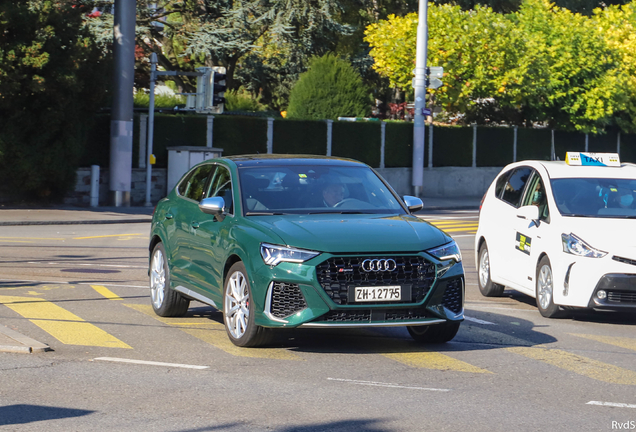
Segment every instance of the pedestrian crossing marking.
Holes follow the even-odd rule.
[[[122,298],[118,296],[114,293],[104,286],[98,285],[90,285],[92,288],[104,297],[111,300],[119,301],[123,300]]]
[[[417,352],[395,353],[381,354],[384,356],[395,361],[405,364],[412,367],[429,369],[447,371],[454,371],[476,373],[493,373],[489,371],[478,367],[438,352]]]
[[[130,346],[96,326],[84,320],[78,316],[49,301],[39,298],[8,296],[0,296],[0,304],[3,304],[39,327],[64,344],[71,345],[91,346],[132,349]]]
[[[298,361],[304,359],[290,351],[284,349],[270,348],[246,348],[238,347],[231,342],[226,333],[224,325],[216,322],[208,318],[203,318],[193,317],[185,319],[183,317],[175,318],[169,318],[161,317],[155,314],[151,305],[130,304],[126,304],[126,306],[151,317],[163,323],[172,327],[178,328],[182,331],[211,345],[231,355],[242,357],[275,359],[280,360],[293,360]]]
[[[461,232],[476,233],[478,226],[478,222],[473,221],[457,220],[430,220],[429,218],[428,222],[446,232]]]
[[[577,334],[571,333],[571,335],[596,341],[603,343],[612,345],[631,350],[636,351],[636,339],[623,337],[602,336],[586,334]]]
[[[561,350],[536,347],[529,348],[525,347],[512,347],[506,349],[510,352],[524,356],[528,358],[541,361],[568,371],[600,381],[614,384],[631,385],[636,385],[636,372],[615,366],[582,356]]]

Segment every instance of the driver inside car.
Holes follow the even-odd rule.
[[[323,202],[326,207],[333,207],[337,204],[343,200],[345,192],[343,184],[332,183],[324,187],[322,194],[323,198]]]

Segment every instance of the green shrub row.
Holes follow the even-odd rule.
[[[267,153],[267,118],[218,115],[213,120],[213,146],[223,149],[223,155]],[[153,153],[157,160],[156,167],[167,167],[167,148],[178,146],[206,146],[207,116],[188,114],[155,114]],[[381,159],[381,122],[354,122],[334,121],[332,128],[332,155],[360,160],[374,167],[379,167]],[[311,154],[324,155],[327,151],[327,123],[323,121],[278,119],[274,120],[273,139],[273,152],[281,154]],[[433,126],[433,167],[451,166],[470,167],[473,161],[473,127]],[[477,127],[476,167],[503,166],[513,161],[514,128],[501,127]],[[413,124],[405,122],[385,122],[385,167],[412,167]],[[108,167],[110,150],[110,117],[102,114],[88,133],[87,143],[80,166],[98,165]],[[519,128],[517,134],[517,160],[535,159],[549,160],[551,156],[552,131],[547,129],[535,129]],[[554,131],[555,156],[563,160],[567,151],[585,151],[585,134],[570,132]],[[589,152],[617,152],[617,130],[601,135],[588,135],[588,148]],[[621,135],[621,160],[626,161],[636,161],[636,135]],[[139,135],[139,114],[134,117],[133,166],[138,167]],[[426,126],[425,138],[424,166],[428,166],[430,135],[430,127]]]

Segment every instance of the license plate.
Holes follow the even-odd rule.
[[[401,286],[377,286],[375,287],[355,287],[355,302],[366,302],[389,301],[401,301]]]

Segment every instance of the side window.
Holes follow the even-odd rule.
[[[544,184],[539,174],[535,171],[534,171],[523,199],[523,205],[536,205],[539,209],[540,220],[549,222],[549,208],[548,208],[546,192]]]
[[[516,207],[519,207],[521,199],[525,186],[529,179],[532,172],[532,169],[528,167],[521,167],[514,170],[505,185],[502,197],[502,200]]]
[[[499,177],[496,184],[495,191],[495,195],[497,198],[501,198],[502,193],[510,175],[511,171],[508,171]]]
[[[234,214],[233,203],[233,199],[231,177],[229,172],[226,167],[219,166],[216,171],[212,181],[208,195],[208,197],[220,197],[224,198],[226,208],[229,214]]]
[[[203,198],[203,194],[206,183],[214,166],[210,164],[206,165],[203,165],[194,170],[189,177],[186,178],[179,186],[178,191],[180,195],[198,202]]]

